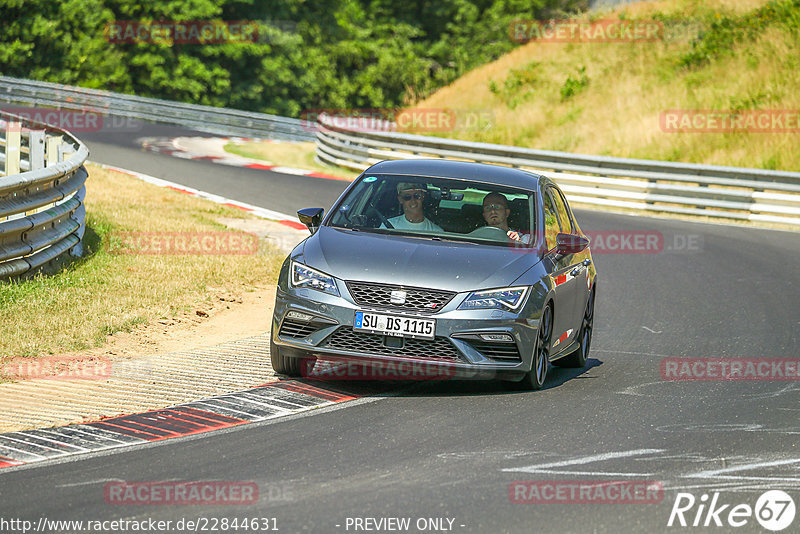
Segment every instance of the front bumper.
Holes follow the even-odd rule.
[[[339,297],[311,289],[298,289],[282,284],[278,286],[272,324],[272,340],[285,349],[285,353],[295,356],[359,362],[369,361],[398,366],[415,373],[421,369],[429,376],[442,374],[451,378],[518,378],[530,370],[540,313],[529,292],[527,302],[515,313],[499,310],[458,310],[468,293],[459,293],[437,313],[424,313],[381,307],[373,307],[356,304],[345,283],[338,283]],[[434,340],[402,338],[360,332],[353,329],[355,313],[359,310],[404,316],[432,318],[436,320]],[[480,334],[507,334],[514,341],[510,343],[481,338]]]

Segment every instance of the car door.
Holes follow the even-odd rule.
[[[559,190],[548,186],[544,196],[545,232],[552,268],[552,275],[555,295],[555,304],[552,339],[552,349],[551,354],[555,355],[572,342],[578,334],[584,310],[578,306],[585,287],[585,274],[581,254],[569,254],[559,257],[555,254],[555,233],[574,233],[573,225]]]
[[[591,259],[591,255],[588,246],[585,250],[573,255],[571,263],[571,268],[570,275],[579,280],[576,284],[575,299],[575,315],[573,324],[577,325],[576,328],[580,328],[588,300],[590,287]],[[570,221],[570,229],[569,233],[582,235],[582,233],[575,223],[572,212],[566,199],[560,190],[553,188],[552,190],[556,204],[556,213]]]

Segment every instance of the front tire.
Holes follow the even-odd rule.
[[[292,357],[285,355],[281,347],[274,343],[274,341],[270,340],[270,354],[272,367],[275,373],[286,375],[290,377],[301,377],[301,359]]]
[[[532,370],[526,373],[521,381],[515,384],[519,389],[530,390],[538,390],[542,388],[545,382],[547,375],[549,363],[550,345],[552,334],[552,323],[553,315],[551,306],[547,304],[542,314],[539,326],[536,345],[534,349],[532,361]]]

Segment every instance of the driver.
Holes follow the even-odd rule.
[[[493,226],[503,229],[510,239],[526,244],[530,243],[530,234],[510,229],[507,221],[510,211],[506,197],[502,193],[493,192],[486,195],[483,200],[483,216],[489,226]]]
[[[393,228],[403,230],[416,230],[430,232],[443,232],[443,229],[425,217],[423,213],[423,202],[427,193],[427,187],[424,183],[402,182],[397,185],[398,199],[403,209],[403,214],[392,218],[388,219]]]

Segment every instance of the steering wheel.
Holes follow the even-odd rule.
[[[366,212],[368,214],[373,213],[377,215],[379,219],[387,229],[394,229],[393,225],[389,221],[378,209],[371,205]]]
[[[468,236],[499,241],[507,241],[510,239],[507,234],[506,230],[495,226],[484,226],[476,229],[469,233]]]

